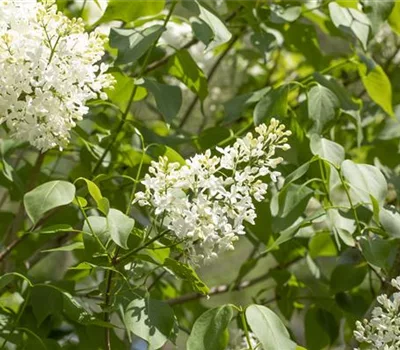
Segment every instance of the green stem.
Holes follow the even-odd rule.
[[[104,298],[104,302],[106,310],[105,309],[104,316],[104,320],[105,322],[109,322],[110,318],[109,312],[107,310],[108,307],[110,302],[110,294],[111,290],[113,273],[109,270],[107,270],[106,275],[106,281],[107,279],[106,285],[106,289]],[[110,329],[106,326],[104,335],[105,337],[105,342],[106,350],[111,350],[111,336]]]
[[[143,245],[122,256],[122,257],[116,260],[116,264],[118,264],[122,262],[133,255],[144,249],[156,241],[161,238],[169,232],[169,230],[165,230],[160,234],[154,237],[147,242]]]
[[[354,217],[356,221],[357,230],[359,234],[362,232],[357,212],[355,207],[353,204],[347,184],[344,179],[342,173],[340,169],[336,169],[338,170],[339,177],[344,189],[351,208],[353,212]]]
[[[329,188],[328,190],[327,180],[325,176],[325,172],[323,166],[323,162],[320,158],[319,163],[319,164],[321,175],[323,182],[324,187],[328,201],[331,206],[333,206],[333,204],[330,199]]]
[[[333,70],[345,65],[353,62],[353,58],[351,57],[344,60],[342,60],[330,66],[323,69],[318,73],[323,74],[324,74],[328,73]],[[311,73],[299,81],[301,84],[305,84],[312,80],[315,72],[314,72],[312,73]]]
[[[130,212],[132,207],[132,203],[134,199],[134,195],[135,195],[140,176],[143,165],[145,153],[147,148],[144,147],[144,141],[143,137],[141,133],[138,133],[141,140],[142,150],[142,154],[138,169],[134,183],[129,200],[128,205],[126,212],[126,215],[129,215]]]
[[[86,223],[87,223],[92,235],[94,238],[96,240],[103,250],[107,255],[107,256],[110,261],[110,257],[106,248],[97,235],[92,227],[92,226],[84,209],[81,205],[78,198],[76,196],[75,199],[78,204],[79,208],[81,212],[84,217]]]
[[[254,350],[253,349],[250,338],[246,320],[245,317],[245,313],[243,309],[240,311],[240,315],[243,327],[245,334],[246,339],[250,350]]]

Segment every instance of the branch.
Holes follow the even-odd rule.
[[[22,236],[18,237],[8,244],[0,254],[0,264],[11,252],[11,251],[26,239],[30,236],[30,233],[34,233],[33,230],[43,225],[46,220],[53,214],[59,210],[60,208],[58,207],[48,212],[47,216],[46,214],[42,219],[40,219],[36,225],[32,226],[28,233],[24,233]]]
[[[211,288],[209,293],[206,295],[194,292],[183,295],[179,297],[167,300],[167,304],[171,305],[175,305],[184,304],[184,303],[201,299],[205,297],[221,294],[232,291],[240,291],[264,281],[271,277],[271,269],[266,273],[250,280],[244,281],[237,285],[232,287],[232,284],[225,284],[217,286]],[[277,269],[284,269],[294,264],[304,257],[300,257],[288,263],[278,266]]]

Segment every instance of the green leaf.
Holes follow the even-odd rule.
[[[272,228],[274,232],[280,232],[290,227],[303,213],[309,200],[312,196],[314,191],[307,187],[298,185],[291,183],[283,188],[281,191],[274,194],[271,200],[271,213],[274,218],[272,222]]]
[[[74,298],[71,294],[67,292],[55,287],[55,288],[59,290],[63,297],[63,312],[67,317],[75,322],[86,325],[99,323],[98,324],[103,326],[105,322],[97,320],[88,313]]]
[[[165,0],[132,0],[128,1],[114,0],[109,0],[108,5],[104,14],[100,20],[97,24],[111,21],[116,20],[121,20],[125,22],[130,22],[143,17],[156,15],[164,9],[165,4]]]
[[[378,1],[372,0],[362,0],[363,10],[367,15],[371,23],[373,33],[377,33],[382,24],[385,22],[391,13],[394,7],[395,1],[393,0]]]
[[[308,350],[318,350],[323,349],[330,345],[335,341],[338,336],[339,332],[339,328],[337,323],[333,315],[329,312],[325,310],[319,308],[311,307],[307,312],[305,319],[305,333],[307,346]]]
[[[267,307],[253,304],[248,307],[245,312],[247,321],[255,335],[262,345],[263,349],[274,350],[295,350],[297,345],[292,341],[286,328],[278,316]]]
[[[332,208],[327,211],[327,220],[326,222],[331,231],[338,235],[343,241],[346,245],[354,247],[355,245],[355,241],[352,235],[356,228],[356,223],[354,219],[347,218],[341,215],[338,209]]]
[[[315,156],[314,158],[298,167],[298,168],[291,173],[285,177],[285,186],[297,180],[303,176],[305,174],[306,174],[309,168],[311,163],[315,161],[317,159]]]
[[[378,65],[370,59],[363,57],[362,58],[364,62],[360,62],[358,66],[359,73],[361,77],[363,84],[365,88],[372,100],[376,103],[388,114],[393,117],[394,113],[392,103],[392,88],[391,83],[389,79],[381,66]]]
[[[192,29],[194,36],[206,46],[212,42],[214,35],[213,31],[207,23],[199,18],[193,16],[190,20]]]
[[[153,95],[155,99],[157,107],[161,114],[164,116],[167,123],[171,123],[178,114],[182,104],[182,93],[180,87],[159,83],[155,80],[145,78],[143,86],[150,91]]]
[[[396,1],[395,2],[394,7],[388,19],[388,21],[393,30],[398,34],[400,34],[400,2]]]
[[[90,216],[84,224],[82,230],[88,234],[83,235],[83,240],[85,247],[85,253],[87,257],[92,257],[101,252],[104,252],[101,246],[98,242],[91,234],[95,234],[105,247],[111,235],[110,230],[107,219],[103,217],[99,216]]]
[[[75,242],[68,245],[66,245],[59,247],[51,249],[44,250],[41,252],[67,252],[76,250],[80,250],[84,249],[84,245],[83,242]]]
[[[168,339],[172,331],[175,322],[174,313],[170,306],[164,302],[152,299],[134,299],[127,307],[124,313],[124,322],[127,329],[129,331],[146,341],[152,349],[158,349],[162,347]]]
[[[226,112],[225,121],[228,123],[232,122],[240,118],[246,109],[254,105],[271,90],[270,86],[265,88],[249,93],[237,96],[224,103],[225,114]]]
[[[246,226],[249,231],[256,236],[259,241],[264,243],[264,245],[268,243],[271,237],[272,233],[272,219],[270,207],[270,203],[266,201],[258,202],[254,203],[257,216],[254,221],[254,225],[247,224]]]
[[[322,256],[326,257],[331,256],[337,256],[337,250],[334,242],[331,236],[330,232],[321,232],[323,233],[318,233],[314,236],[312,238],[309,243],[309,253],[312,258],[320,257]]]
[[[195,142],[200,146],[201,150],[206,150],[210,148],[212,148],[219,144],[221,142],[231,137],[232,135],[229,129],[225,127],[215,126],[217,127],[212,127],[205,130],[200,134],[198,138]]]
[[[257,104],[254,111],[254,121],[255,125],[259,125],[267,120],[272,117],[284,117],[287,115],[288,103],[288,92],[289,90],[287,85],[283,85],[275,89],[270,90]]]
[[[118,64],[122,64],[133,63],[143,56],[152,46],[158,39],[164,30],[164,28],[160,25],[155,25],[140,31],[133,29],[129,29],[111,28],[110,35],[110,46],[118,49],[118,56],[115,63]]]
[[[342,164],[342,171],[344,177],[350,185],[351,189],[350,193],[354,199],[354,203],[364,202],[369,203],[370,201],[370,195],[374,197],[381,205],[384,201],[387,193],[387,183],[385,178],[379,169],[371,165],[363,164],[357,164],[349,160],[345,160]]]
[[[24,199],[24,204],[27,214],[35,225],[43,215],[48,211],[57,207],[69,204],[72,202],[75,196],[75,186],[69,182],[56,180],[48,182],[40,186],[25,194]]]
[[[31,303],[34,314],[39,326],[48,316],[53,315],[55,316],[62,312],[63,308],[63,298],[61,293],[57,290],[53,288],[45,286],[39,285],[41,286],[35,286],[32,288],[31,299],[30,303]]]
[[[314,121],[313,132],[321,133],[326,123],[334,119],[336,115],[340,105],[340,103],[336,95],[332,91],[325,87],[321,85],[317,84],[310,89],[308,93],[308,110],[309,118]]]
[[[149,148],[149,154],[156,160],[158,160],[160,156],[161,157],[167,157],[169,162],[174,163],[172,162],[176,162],[182,165],[185,165],[186,163],[185,159],[176,151],[174,149],[164,145],[158,144],[153,147]]]
[[[352,264],[343,264],[336,266],[332,273],[330,281],[330,286],[333,292],[336,293],[349,290],[360,285],[363,281],[366,275],[368,270],[365,263],[356,265]]]
[[[303,21],[295,21],[285,25],[285,30],[281,33],[284,35],[285,47],[289,47],[292,51],[294,49],[299,52],[304,56],[307,65],[311,65],[318,70],[325,68],[324,62],[325,58],[320,47],[316,27],[313,25],[301,23]]]
[[[355,9],[341,6],[335,2],[329,2],[329,10],[330,16],[334,25],[339,29],[348,34],[355,36],[360,42],[365,50],[367,49],[367,45],[371,27],[371,24],[367,16],[363,13]]]
[[[95,201],[97,205],[97,207],[103,214],[107,215],[109,211],[109,201],[105,198],[103,197],[101,192],[97,185],[93,182],[85,178],[81,177],[76,180],[81,180],[85,181],[89,192],[92,197]]]
[[[11,273],[6,273],[0,276],[0,290],[7,286],[9,284],[17,277],[27,282],[29,286],[32,286],[32,284],[28,278],[21,274],[16,272],[9,272]]]
[[[263,54],[265,54],[272,50],[276,45],[276,38],[274,34],[270,32],[263,30],[259,30],[261,31],[256,31],[252,34],[251,39],[252,44]]]
[[[359,7],[358,0],[336,0],[336,1],[339,5],[344,7],[349,8],[357,9]]]
[[[106,90],[109,99],[120,108],[123,109],[122,110],[126,108],[130,97],[135,87],[135,80],[119,72],[113,72],[112,74],[116,81],[114,87]],[[147,95],[147,91],[144,87],[140,86],[136,86],[136,90],[133,101],[139,101],[144,99]],[[96,122],[99,120],[96,118]]]
[[[225,350],[228,344],[228,326],[233,316],[233,311],[231,305],[224,305],[207,311],[198,318],[194,324],[186,345],[188,350]]]
[[[393,261],[392,261],[395,256],[396,252],[398,248],[398,244],[397,244],[392,240],[383,239],[377,236],[372,238],[360,237],[359,242],[361,249],[363,255],[368,262],[373,265],[386,270],[389,271],[391,264],[392,266]]]
[[[127,242],[135,223],[134,219],[130,218],[126,215],[120,211],[116,209],[110,209],[107,217],[109,230],[111,238],[116,244],[125,249],[128,249]]]
[[[325,160],[333,164],[338,167],[339,167],[345,158],[345,153],[344,148],[340,145],[334,142],[327,139],[323,138],[316,134],[313,134],[311,137],[310,147],[311,151],[314,155],[318,155],[321,159]]]
[[[232,35],[226,27],[224,23],[215,15],[204,7],[196,0],[195,3],[199,12],[198,18],[191,18],[192,26],[195,34],[207,47],[208,51],[213,49],[227,42],[231,39]]]
[[[173,259],[167,258],[164,263],[164,267],[166,268],[179,278],[187,282],[191,287],[193,291],[200,293],[204,295],[208,294],[209,288],[205,284],[198,276],[194,270],[188,265]]]
[[[379,213],[379,221],[388,235],[392,237],[400,238],[400,214],[394,208],[390,209],[380,208]]]
[[[281,23],[292,22],[299,18],[301,14],[301,7],[299,6],[293,6],[285,7],[275,4],[271,4],[270,10],[271,10],[269,18],[271,22],[279,24]]]
[[[360,108],[360,103],[355,102],[352,98],[350,92],[335,79],[331,76],[327,75],[323,75],[317,72],[313,73],[314,79],[321,85],[332,91],[337,97],[340,103],[340,107],[345,111],[358,111]]]
[[[187,86],[190,90],[198,95],[202,102],[208,95],[208,90],[207,79],[203,71],[199,67],[190,54],[187,50],[181,50],[171,57],[168,63],[168,73],[175,77]]]

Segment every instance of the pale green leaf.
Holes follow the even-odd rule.
[[[233,311],[231,305],[225,305],[207,311],[200,316],[196,321],[193,327],[187,343],[187,350],[225,350],[228,344],[228,326],[233,316]]]
[[[313,131],[320,133],[323,129],[326,123],[334,119],[340,106],[340,103],[337,97],[332,91],[325,87],[321,85],[317,84],[310,89],[308,93],[308,110],[309,118],[314,121]]]
[[[127,242],[135,223],[134,219],[130,218],[126,215],[120,211],[116,209],[110,209],[107,217],[109,230],[111,238],[116,244],[125,249],[128,249]]]
[[[388,77],[381,66],[378,65],[374,62],[366,57],[362,57],[365,62],[360,62],[358,68],[363,84],[365,88],[372,100],[378,104],[386,113],[393,117],[394,113],[392,103],[392,88],[391,83]]]
[[[69,182],[56,180],[57,181],[51,181],[37,187],[24,195],[24,204],[27,214],[35,225],[43,215],[48,211],[57,207],[69,204],[72,202],[75,196],[75,186]]]
[[[124,322],[127,329],[134,334],[146,341],[152,349],[159,349],[164,345],[172,332],[175,321],[173,311],[169,305],[161,301],[150,299],[135,299],[128,305],[124,313]]]
[[[115,20],[121,20],[125,22],[130,22],[143,17],[156,15],[164,9],[165,5],[165,0],[131,0],[127,1],[115,0],[109,0],[108,5],[104,14],[99,23],[109,22]]]
[[[366,50],[369,36],[371,28],[371,24],[367,16],[363,13],[355,9],[341,6],[333,1],[329,3],[329,10],[330,16],[334,25],[339,29],[346,33],[353,35],[360,41],[365,51]]]
[[[264,349],[275,350],[295,350],[297,345],[290,339],[289,333],[280,319],[275,313],[265,306],[252,304],[245,311],[247,321],[256,337],[261,343]]]
[[[202,101],[206,98],[208,94],[208,90],[207,79],[204,73],[193,59],[189,52],[185,50],[181,50],[171,57],[169,61],[168,68],[168,73],[180,80],[183,83],[192,91],[197,94]]]
[[[337,143],[321,137],[314,133],[311,137],[310,147],[311,151],[314,155],[318,155],[321,159],[325,160],[333,164],[338,167],[344,160],[345,156],[345,152],[343,147]]]

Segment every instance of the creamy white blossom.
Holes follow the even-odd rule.
[[[89,34],[85,32],[82,19],[70,19],[58,11],[53,1],[36,2],[35,0],[0,0],[0,124],[5,123],[12,137],[19,140],[27,141],[42,151],[58,146],[62,148],[69,142],[71,128],[88,112],[87,101],[99,97],[103,99],[108,98],[103,90],[113,84],[112,76],[104,72],[109,68],[104,64],[96,64],[103,57],[106,38],[96,31]]]
[[[391,297],[383,294],[377,297],[377,301],[381,305],[374,308],[371,314],[371,318],[369,320],[365,319],[361,322],[357,320],[356,325],[356,329],[354,333],[356,340],[364,345],[363,349],[378,350],[395,350],[400,349],[400,276],[391,281],[392,286],[398,290],[398,292],[393,293]]]
[[[256,136],[250,133],[230,146],[215,149],[218,155],[212,155],[210,150],[187,159],[183,166],[177,163],[170,163],[166,157],[162,157],[156,162],[152,162],[149,171],[142,182],[146,190],[136,193],[136,201],[142,206],[150,207],[160,222],[183,242],[189,259],[195,264],[201,261],[206,263],[216,258],[221,252],[234,249],[233,244],[239,236],[245,234],[245,221],[253,225],[256,215],[253,199],[260,202],[264,199],[268,186],[263,180],[267,175],[275,182],[280,173],[274,170],[283,159],[275,156],[276,149],[289,150],[287,141],[290,131],[285,131],[285,127],[273,118],[269,126],[263,124],[255,128]]]

